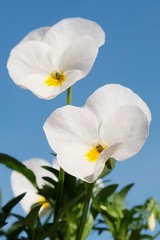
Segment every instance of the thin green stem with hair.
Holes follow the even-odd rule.
[[[84,203],[83,210],[80,222],[78,228],[76,238],[76,240],[81,240],[82,238],[83,233],[87,217],[89,206],[90,201],[92,193],[92,191],[94,183],[88,183],[87,186],[87,192]]]
[[[61,168],[60,167],[59,175],[59,179],[57,187],[56,198],[55,210],[54,215],[54,222],[58,221],[59,210],[62,206],[63,195],[64,191],[64,185],[65,175],[65,171]],[[67,94],[66,105],[70,105],[72,100],[72,89],[70,86],[67,90]]]

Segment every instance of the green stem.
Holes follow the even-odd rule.
[[[63,169],[61,168],[60,167],[59,175],[59,179],[57,187],[56,198],[56,203],[55,207],[54,220],[55,222],[58,221],[58,213],[60,208],[62,204],[63,194],[64,183],[65,173]]]
[[[76,240],[81,240],[82,238],[83,232],[85,225],[88,211],[89,207],[90,200],[92,192],[93,187],[93,183],[89,184],[88,183],[88,187],[86,197],[84,203],[83,211],[82,214],[79,226],[78,227],[76,238]]]
[[[72,87],[71,87],[67,89],[67,99],[66,103],[67,105],[71,105],[72,97]]]
[[[59,175],[59,179],[57,188],[56,197],[55,211],[54,216],[54,222],[58,221],[59,210],[62,206],[62,205],[64,190],[65,173],[65,171],[61,168],[60,167]],[[66,105],[70,105],[71,104],[72,96],[72,89],[71,87],[67,89],[67,96]]]

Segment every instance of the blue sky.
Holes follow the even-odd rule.
[[[34,157],[40,157],[52,161],[51,150],[46,140],[42,127],[46,119],[54,109],[65,104],[66,93],[63,93],[56,98],[48,101],[39,99],[30,92],[20,88],[13,83],[8,74],[6,64],[8,58],[11,50],[27,33],[39,27],[44,26],[52,25],[64,18],[71,17],[83,17],[95,21],[101,25],[107,36],[106,44],[100,48],[98,57],[89,75],[83,80],[75,84],[73,88],[73,104],[79,106],[83,105],[90,94],[98,88],[108,83],[118,83],[130,88],[142,97],[146,102],[150,108],[152,113],[152,120],[149,137],[143,149],[135,156],[125,162],[117,163],[115,170],[107,177],[114,183],[118,183],[122,187],[130,183],[135,183],[134,187],[128,195],[128,201],[130,205],[141,204],[149,197],[153,196],[160,201],[160,159],[159,155],[160,117],[160,10],[160,1],[138,0],[131,1],[125,0],[120,1],[110,0],[85,0],[77,1],[73,0],[61,1],[48,0],[42,1],[38,0],[18,1],[1,0],[0,5],[0,27],[1,31],[0,44],[0,108],[1,112],[0,125],[0,152],[8,154],[22,161]],[[13,197],[10,185],[10,170],[0,165],[0,188],[2,189],[3,203]]]

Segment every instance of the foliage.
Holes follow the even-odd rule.
[[[49,202],[52,209],[42,220],[39,216],[39,212],[42,205],[41,203],[33,205],[31,210],[25,217],[14,213],[13,209],[21,200],[26,195],[24,193],[13,199],[3,206],[1,206],[0,219],[0,236],[4,237],[8,240],[14,239],[29,240],[41,240],[45,239],[68,240],[74,240],[76,235],[78,225],[79,225],[83,208],[84,201],[87,190],[87,184],[80,180],[76,179],[68,174],[65,174],[65,180],[64,197],[60,208],[58,212],[58,217],[56,221],[51,218],[55,211],[56,191],[58,182],[48,177],[44,177],[48,183],[41,188],[37,188],[37,192],[45,198]],[[128,208],[126,202],[126,196],[134,184],[130,184],[119,190],[118,184],[108,184],[109,182],[105,180],[107,175],[103,175],[105,178],[96,182],[93,187],[92,196],[90,203],[90,209],[84,229],[82,239],[86,239],[91,231],[95,231],[100,235],[105,231],[111,232],[110,233],[115,240],[129,240],[150,239],[154,239],[159,236],[159,232],[154,234],[149,229],[149,225],[148,220],[152,213],[154,213],[155,221],[160,222],[160,204],[153,198],[149,198],[144,204]],[[28,176],[24,170],[24,168],[18,168],[22,165],[16,159],[14,162],[12,157],[1,154],[0,157],[0,162],[3,163],[3,156],[8,162],[12,160],[12,164],[6,163],[9,167],[22,173],[27,179]],[[59,171],[51,167],[45,166],[43,167],[58,177]],[[14,219],[12,224],[10,224],[9,218]],[[109,162],[106,167],[110,165],[114,166]],[[108,168],[108,173],[112,170]],[[34,186],[35,182],[31,181]],[[109,160],[113,163],[113,159]],[[107,173],[107,169],[105,169],[105,173]]]

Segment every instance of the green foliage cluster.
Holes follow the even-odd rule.
[[[44,197],[49,203],[52,209],[45,218],[40,219],[39,212],[42,204],[37,204],[33,205],[31,210],[25,217],[14,213],[14,208],[21,200],[24,197],[25,193],[24,193],[13,199],[3,206],[0,206],[0,236],[9,240],[42,240],[46,239],[55,240],[76,240],[77,229],[81,219],[84,203],[87,192],[87,186],[88,184],[71,176],[68,174],[65,175],[65,180],[63,197],[57,211],[55,213],[57,192],[57,185],[60,183],[52,178],[45,176],[44,179],[49,183],[38,189],[36,178],[33,172],[17,160],[5,154],[0,154],[0,163],[5,165],[13,170],[15,170],[24,175],[37,189],[37,193]],[[106,181],[106,175],[111,172],[115,165],[115,159],[110,159],[107,163],[105,168],[99,180],[94,183],[86,222],[85,223],[83,234],[81,239],[85,240],[91,231],[96,231],[100,236],[104,231],[108,231],[115,240],[136,240],[143,239],[154,240],[160,236],[160,230],[156,228],[157,233],[150,231],[150,216],[153,215],[152,221],[160,222],[160,204],[153,198],[148,199],[144,204],[128,208],[126,202],[126,197],[133,184],[130,184],[118,191],[118,184],[109,184],[109,181]],[[51,167],[44,166],[44,168],[55,175],[58,180],[59,171]],[[10,218],[14,219],[12,224],[9,224]]]

